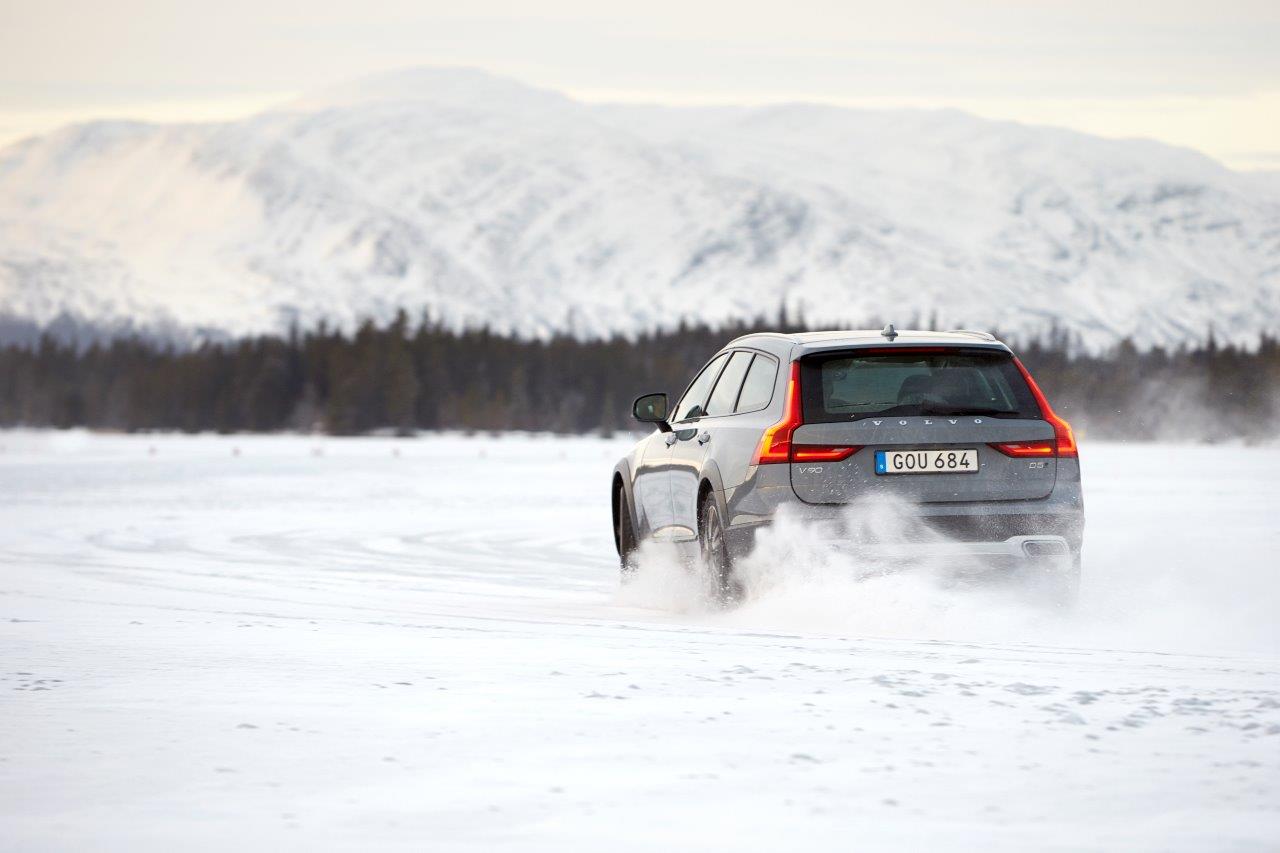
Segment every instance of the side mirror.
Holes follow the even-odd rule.
[[[654,393],[641,396],[634,401],[632,415],[639,422],[656,424],[661,432],[670,432],[671,428],[667,421],[668,411],[668,399],[666,393]]]

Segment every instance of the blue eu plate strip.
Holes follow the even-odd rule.
[[[882,474],[887,473],[886,460],[886,451],[875,451],[875,472],[878,474]]]

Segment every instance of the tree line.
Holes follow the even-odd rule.
[[[79,346],[45,334],[38,342],[0,347],[0,425],[139,431],[316,431],[345,436],[383,430],[406,434],[421,430],[512,430],[607,433],[633,427],[629,412],[632,397],[651,390],[679,394],[696,369],[729,338],[766,328],[796,331],[805,324],[785,317],[720,326],[690,325],[636,336],[586,340],[565,336],[536,340],[501,335],[485,329],[455,330],[428,318],[413,323],[402,311],[390,324],[367,322],[350,333],[327,327],[189,346],[131,336]],[[1280,340],[1265,335],[1256,347],[1221,346],[1210,336],[1198,345],[1141,350],[1126,340],[1104,353],[1086,353],[1065,332],[1055,331],[1016,347],[1057,410],[1087,436],[1129,439],[1266,439],[1276,437],[1280,422]]]

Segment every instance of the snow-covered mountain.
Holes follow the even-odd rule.
[[[449,321],[538,334],[557,329],[590,334],[775,313],[783,302],[812,319],[841,323],[938,318],[940,323],[1031,333],[1058,321],[1097,347],[1129,334],[1145,344],[1203,338],[1211,325],[1220,338],[1247,340],[1280,328],[1280,187],[1271,179],[1234,172],[1195,152],[1141,140],[1112,141],[1059,129],[990,121],[953,111],[869,111],[810,105],[704,108],[592,105],[475,71],[432,69],[378,76],[305,98],[242,121],[220,124],[88,123],[0,149],[0,316],[45,323],[63,315],[90,323],[250,332],[324,319],[342,324],[427,308]]]

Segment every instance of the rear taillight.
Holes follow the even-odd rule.
[[[1030,389],[1041,410],[1042,418],[1053,426],[1055,436],[1054,446],[1057,457],[1078,457],[1078,451],[1073,432],[1069,423],[1054,413],[1046,398],[1024,365],[1015,357],[1014,362]]]
[[[794,430],[803,424],[802,407],[800,392],[800,364],[793,361],[785,393],[784,411],[781,420],[765,431],[755,457],[754,464],[829,461],[839,461],[847,458],[859,450],[860,446],[838,445],[796,445],[792,443]]]
[[[1018,458],[1035,457],[1054,457],[1056,453],[1056,440],[1045,440],[1043,441],[1021,442],[994,444],[989,445],[1007,456]]]
[[[791,452],[791,462],[838,461],[844,460],[860,450],[862,446],[806,445],[792,445]]]
[[[791,460],[791,441],[794,430],[803,423],[800,394],[800,362],[793,362],[785,394],[784,410],[781,420],[765,431],[753,461],[754,464],[786,463]]]

